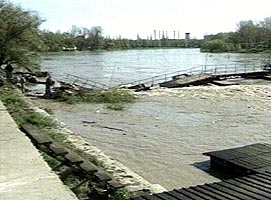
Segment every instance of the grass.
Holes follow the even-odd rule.
[[[114,192],[109,196],[109,200],[126,200],[130,199],[133,195],[132,192],[131,192],[127,190],[119,190]]]
[[[123,110],[126,104],[134,102],[135,98],[135,97],[130,91],[121,89],[110,89],[112,90],[108,90],[96,91],[98,90],[92,91],[78,91],[71,93],[66,93],[64,92],[59,96],[58,101],[65,102],[69,104],[82,103],[103,103],[107,104],[107,108],[109,109],[118,110]]]
[[[13,89],[11,85],[7,85],[0,88],[0,98],[3,102],[14,119],[19,126],[24,123],[30,123],[40,128],[41,128],[54,125],[51,119],[42,115],[38,113],[36,113],[29,109],[29,107],[25,101],[21,98],[20,98],[18,93],[16,93],[15,89]]]

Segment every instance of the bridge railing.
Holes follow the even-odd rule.
[[[237,75],[237,74],[262,71],[264,70],[262,66],[250,65],[200,65],[202,66],[191,67],[193,68],[172,72],[163,74],[139,80],[133,81],[112,87],[110,87],[104,84],[84,78],[75,75],[69,74],[65,74],[64,81],[81,87],[92,89],[103,89],[101,90],[112,88],[118,88],[126,86],[130,86],[143,84],[147,86],[150,86],[164,82],[170,81],[174,79],[181,79],[182,81],[191,80],[191,78],[195,79],[199,79],[203,77],[209,76],[220,75]]]
[[[64,81],[71,84],[81,87],[89,89],[101,89],[103,90],[108,89],[108,86],[104,84],[94,81],[81,77],[75,75],[69,74],[65,74],[65,76],[63,80]]]
[[[162,82],[166,82],[171,80],[175,78],[174,77],[178,78],[182,78],[183,80],[187,79],[188,80],[192,76],[195,78],[199,78],[203,76],[210,75],[208,76],[219,75],[227,75],[234,74],[247,73],[252,72],[263,71],[263,70],[262,66],[250,65],[202,65],[200,66],[194,67],[189,69],[167,73],[160,75],[154,76],[150,78],[143,79],[130,82],[119,85],[117,87],[133,85],[137,85],[144,84],[148,86],[157,84]]]

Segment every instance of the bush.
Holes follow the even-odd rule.
[[[120,110],[123,108],[123,104],[126,103],[132,103],[135,99],[134,95],[129,91],[127,90],[115,89],[111,89],[113,90],[93,91],[83,91],[75,92],[71,94],[65,92],[61,94],[58,100],[61,101],[72,104],[73,103],[80,103],[78,102],[87,103],[107,103],[112,104],[114,105],[109,105],[108,108],[114,108],[112,107],[118,108],[115,110]]]
[[[53,124],[52,120],[48,117],[41,115],[43,114],[33,112],[31,113],[26,113],[25,116],[24,114],[20,120],[20,124],[25,123],[29,123],[36,126],[40,128],[43,128],[47,126],[52,126]]]
[[[213,40],[207,41],[203,43],[201,48],[203,48],[200,50],[204,51],[211,52],[225,52],[227,47],[225,43],[221,40],[219,39],[215,39]]]

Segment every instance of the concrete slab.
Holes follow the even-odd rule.
[[[74,193],[62,183],[56,174],[54,173],[43,159],[38,151],[27,137],[20,131],[12,118],[6,110],[1,101],[0,102],[0,199],[11,200],[26,200],[24,199],[33,200],[73,200],[77,199]]]

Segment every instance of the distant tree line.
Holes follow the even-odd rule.
[[[250,20],[246,21],[242,21],[237,24],[237,32],[219,33],[215,35],[206,36],[204,42],[201,47],[201,51],[206,52],[249,52],[254,53],[266,51],[271,51],[271,17],[269,17],[257,23]]]
[[[194,39],[190,40],[181,39],[170,39],[164,38],[159,40],[145,39],[130,40],[119,37],[118,39],[104,38],[102,34],[103,29],[99,26],[97,26],[90,29],[84,28],[80,28],[79,35],[71,32],[61,33],[59,32],[55,33],[47,31],[42,31],[42,39],[44,43],[47,47],[46,51],[50,51],[75,50],[96,50],[100,49],[109,50],[123,49],[146,48],[191,48],[191,47],[195,48],[199,48],[202,41]]]
[[[121,38],[113,39],[107,37],[103,37],[103,29],[99,26],[89,28],[81,28],[78,30],[63,33],[59,32],[54,33],[49,31],[42,31],[38,28],[43,21],[36,12],[25,10],[19,6],[14,5],[7,0],[0,0],[0,69],[10,64],[30,70],[38,66],[39,56],[39,52],[49,52],[77,50],[92,50],[103,49],[108,50],[142,48],[201,48],[202,51],[215,52],[261,52],[271,49],[271,17],[267,18],[260,22],[256,23],[252,21],[241,21],[238,25],[237,32],[221,33],[207,37],[203,40],[189,39],[171,39],[163,38],[158,40],[150,38],[146,39],[129,40]]]

